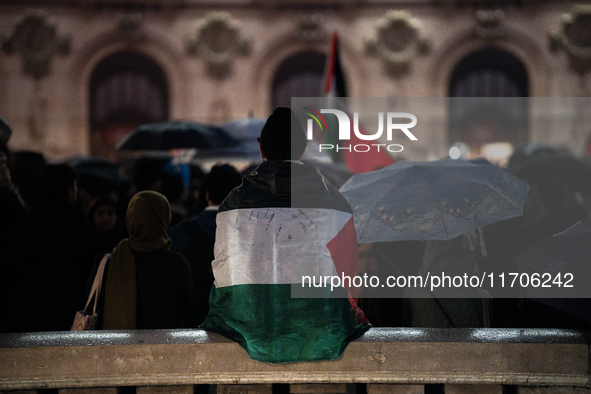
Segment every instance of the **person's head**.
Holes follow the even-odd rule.
[[[43,170],[41,174],[39,188],[41,197],[49,200],[69,202],[72,203],[77,201],[77,196],[78,192],[77,185],[78,173],[72,166],[66,163],[59,164],[48,164]]]
[[[165,196],[155,191],[143,191],[134,195],[129,203],[126,215],[126,223],[130,241],[132,242],[132,249],[139,251],[149,251],[169,245],[168,234],[168,228],[170,224],[171,216],[170,206]],[[145,250],[146,246],[150,250]]]
[[[207,200],[210,205],[220,205],[226,197],[235,187],[240,185],[242,178],[241,174],[232,166],[228,164],[218,164],[213,167],[204,179],[204,188]]]
[[[183,202],[187,200],[188,194],[188,190],[180,176],[167,173],[163,173],[162,180],[159,190],[169,201],[171,203]]]
[[[535,191],[543,204],[545,210],[562,207],[566,205],[570,197],[570,190],[568,185],[563,180],[556,178],[546,178],[538,182],[535,187]]]
[[[23,200],[30,206],[34,206],[40,196],[39,191],[39,180],[44,168],[47,164],[47,160],[42,153],[34,151],[17,151],[12,154],[11,176],[14,183],[18,188]]]
[[[302,156],[306,148],[307,140],[305,132],[299,120],[296,115],[290,108],[282,107],[277,107],[268,118],[257,140],[259,142],[262,157],[266,160],[299,160]]]
[[[89,219],[96,227],[100,232],[107,232],[113,230],[117,223],[117,207],[116,202],[111,196],[99,196],[92,200],[89,205],[88,214]]]
[[[149,190],[157,190],[161,187],[162,180],[165,174],[165,161],[149,157],[140,157],[133,162],[132,175],[132,181],[136,191]]]

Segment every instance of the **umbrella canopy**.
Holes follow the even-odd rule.
[[[68,162],[72,167],[76,169],[79,174],[79,186],[87,191],[92,198],[102,194],[107,194],[111,191],[118,189],[122,183],[128,181],[128,178],[122,174],[118,165],[100,157],[77,157],[69,160]]]
[[[545,282],[545,286],[527,287],[528,298],[591,298],[591,289],[587,281],[591,276],[591,220],[585,218],[562,232],[546,238],[540,241],[513,258],[514,263],[521,272],[526,273],[530,276],[534,273],[540,274],[541,282]],[[587,311],[587,315],[591,315],[591,311]],[[585,317],[591,321],[591,316]]]
[[[225,153],[229,155],[245,157],[255,160],[260,160],[259,144],[257,139],[260,135],[262,129],[266,122],[266,119],[252,117],[248,117],[220,124],[219,127],[241,142],[241,146],[227,150]],[[308,144],[307,148],[304,154],[303,160],[314,162],[328,163],[332,162],[329,155],[325,152],[321,152],[319,148],[319,143],[312,139]]]
[[[156,123],[142,125],[134,129],[119,141],[116,147],[119,150],[156,150],[189,149],[216,151],[226,148],[240,146],[240,141],[230,135],[225,131],[219,127],[213,125],[191,122],[174,121],[170,122]]]
[[[557,154],[566,153],[563,149],[550,145],[542,143],[532,142],[534,143],[529,143],[514,150],[509,160],[508,167],[513,168],[520,165],[528,160],[541,155]]]
[[[511,168],[516,175],[532,184],[534,184],[543,179],[549,177],[562,179],[566,182],[571,190],[576,190],[587,193],[591,193],[591,169],[582,161],[577,158],[567,154],[549,154],[545,155],[539,155]]]
[[[252,117],[248,117],[220,124],[219,127],[221,128],[233,137],[241,142],[241,146],[231,149],[229,153],[255,159],[260,158],[259,148],[259,144],[257,140],[266,121],[265,119]]]
[[[529,186],[508,172],[492,165],[475,164],[462,160],[441,160],[429,162],[409,162],[401,161],[377,171],[353,175],[342,187],[341,192],[353,207],[355,224],[359,243],[382,242],[402,240],[449,240],[468,232],[502,220],[521,215]]]

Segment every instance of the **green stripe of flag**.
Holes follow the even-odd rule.
[[[239,343],[253,359],[265,362],[286,362],[337,359],[349,342],[363,334],[370,326],[355,323],[354,312],[347,298],[304,299],[291,297],[291,284],[281,285],[239,285],[220,288],[212,287],[210,298],[210,310],[204,324],[205,328],[219,333]],[[262,322],[257,326],[256,321]]]

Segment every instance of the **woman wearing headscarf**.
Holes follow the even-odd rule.
[[[171,216],[169,203],[162,194],[152,191],[144,191],[135,195],[130,201],[126,216],[126,223],[129,237],[121,241],[113,250],[103,279],[104,303],[103,314],[99,313],[99,328],[102,319],[102,329],[153,329],[182,327],[185,315],[188,309],[192,293],[191,271],[188,263],[182,254],[170,251],[170,242],[167,231]]]

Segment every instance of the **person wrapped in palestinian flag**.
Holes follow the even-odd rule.
[[[357,266],[357,242],[351,207],[340,193],[321,174],[315,166],[300,161],[307,142],[304,130],[291,108],[275,108],[263,128],[259,140],[263,163],[249,175],[244,177],[241,185],[233,190],[219,207],[214,255],[212,265],[215,281],[210,294],[210,309],[203,325],[205,329],[219,333],[239,343],[253,359],[272,363],[334,359],[339,357],[350,341],[362,335],[370,326],[365,315],[357,306],[352,289],[347,286],[333,289],[330,283],[318,288],[321,278],[355,276]]]

